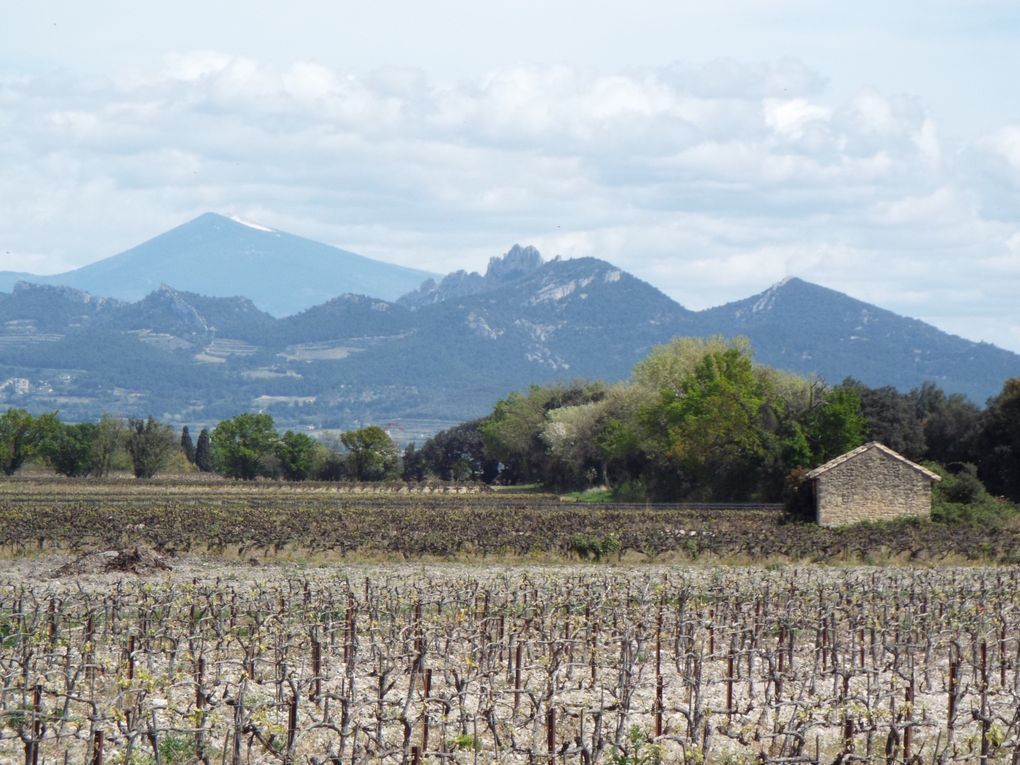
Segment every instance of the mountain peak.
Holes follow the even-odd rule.
[[[142,313],[147,312],[151,315],[163,315],[170,318],[170,323],[178,330],[190,333],[203,334],[207,333],[210,328],[205,319],[192,303],[187,299],[186,295],[163,282],[158,289],[136,304]]]
[[[427,272],[370,259],[335,247],[268,227],[238,216],[230,217],[208,211],[123,252],[63,274],[40,277],[0,273],[0,290],[20,279],[47,284],[59,284],[128,301],[140,301],[164,283],[173,285],[180,290],[211,297],[247,296],[261,309],[278,316],[293,314],[345,292],[364,293],[383,300],[394,300],[432,275]]]
[[[218,231],[235,231],[240,232],[245,229],[262,233],[269,233],[278,235],[282,232],[238,215],[225,215],[212,211],[208,211],[176,227],[167,233],[177,232],[182,233],[212,229]]]
[[[786,286],[792,282],[797,281],[796,277],[787,276],[772,285],[773,286],[769,289],[776,290],[780,289]]]
[[[749,311],[751,313],[758,313],[771,310],[774,307],[775,303],[781,292],[788,291],[787,287],[796,287],[800,281],[792,277],[785,277],[757,295],[748,300],[753,301],[749,308],[744,308],[738,311],[739,316]]]
[[[508,252],[501,256],[490,258],[485,276],[487,280],[506,282],[525,276],[541,267],[544,262],[540,253],[534,246],[522,246],[515,243]]]
[[[821,301],[837,300],[843,302],[852,302],[861,306],[868,305],[844,294],[794,276],[787,276],[760,292],[747,298],[729,303],[708,311],[730,310],[737,319],[772,312],[779,309],[788,309],[802,310]]]
[[[274,229],[265,226],[238,216],[230,216],[229,220],[254,230],[267,233],[276,233]]]
[[[545,263],[539,251],[534,247],[515,244],[505,254],[490,258],[484,277],[478,273],[459,270],[445,276],[441,281],[437,282],[433,279],[426,280],[418,289],[399,298],[398,303],[412,309],[487,292],[523,278],[541,268]]]

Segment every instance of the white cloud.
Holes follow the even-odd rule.
[[[0,78],[0,263],[4,268],[55,271],[114,253],[210,208],[385,259],[442,271],[479,267],[514,242],[535,243],[549,255],[603,257],[647,280],[693,308],[743,297],[793,274],[1020,350],[1010,326],[1020,325],[1020,309],[1006,299],[1020,256],[1020,235],[1007,203],[1020,195],[1020,127],[1006,126],[968,147],[945,142],[934,119],[916,99],[865,88],[839,101],[826,90],[824,77],[793,60],[758,64],[722,60],[703,65],[606,72],[567,66],[510,65],[468,82],[439,82],[410,67],[354,74],[311,59],[280,65],[214,51],[171,55],[163,68],[112,81],[57,76]]]
[[[1007,162],[1011,169],[1020,172],[1020,125],[1011,125],[997,131],[984,142],[985,146]]]
[[[831,117],[832,109],[814,104],[802,98],[793,99],[763,99],[765,123],[772,129],[778,133],[788,137],[797,138],[801,137],[807,124],[813,122],[826,122]]]
[[[190,52],[168,55],[164,75],[172,79],[188,82],[194,82],[204,79],[222,72],[234,63],[235,58],[225,53],[214,51],[188,51]]]

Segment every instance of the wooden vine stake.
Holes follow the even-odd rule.
[[[982,640],[980,647],[980,712],[981,720],[980,765],[987,765],[990,751],[990,739],[989,734],[991,726],[991,721],[988,706],[988,678],[987,655],[987,642]]]
[[[429,722],[430,718],[429,709],[429,702],[431,693],[432,677],[432,668],[425,669],[423,694],[424,696],[424,710],[422,718],[421,750],[422,756],[426,756],[428,751],[429,737]]]
[[[655,681],[656,685],[655,692],[654,716],[655,724],[655,738],[663,736],[663,677],[661,671],[661,658],[663,614],[661,604],[657,615],[656,632],[655,661]]]
[[[549,760],[550,765],[555,765],[556,761],[556,711],[554,707],[550,706],[547,711],[546,727],[547,729],[547,744]]]
[[[103,765],[104,730],[98,729],[94,731],[92,738],[92,744],[89,765]]]
[[[903,758],[905,762],[909,762],[912,754],[913,732],[912,720],[915,689],[914,687],[915,681],[913,672],[912,670],[909,683],[905,690],[904,698],[905,702],[907,719],[905,722],[903,736]]]
[[[734,647],[732,637],[727,659],[726,694],[726,706],[728,719],[731,719],[734,712],[734,666],[735,662],[734,655]]]
[[[312,701],[317,704],[321,704],[322,676],[322,655],[321,644],[316,635],[312,640],[311,646],[312,670],[313,674],[312,683]]]

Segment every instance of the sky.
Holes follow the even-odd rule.
[[[1020,3],[995,0],[896,2],[617,0],[515,0],[351,3],[344,0],[140,3],[135,0],[0,0],[0,269],[54,274],[115,254],[207,211],[238,216],[379,259],[438,272],[480,269],[515,243],[536,245],[546,257],[596,256],[624,268],[694,310],[741,299],[794,275],[961,335],[1020,351],[1020,22]]]

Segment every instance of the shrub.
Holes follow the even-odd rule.
[[[990,495],[979,478],[975,467],[967,463],[959,463],[953,466],[955,473],[937,465],[927,465],[942,477],[942,481],[936,484],[933,491],[933,502],[932,519],[937,523],[964,525],[991,528],[1001,528],[1015,521],[1020,515],[1020,509],[1015,504]]]
[[[600,538],[580,534],[575,536],[572,541],[571,548],[582,560],[592,559],[597,562],[614,553],[619,553],[621,546],[620,540],[616,534],[611,533]]]

